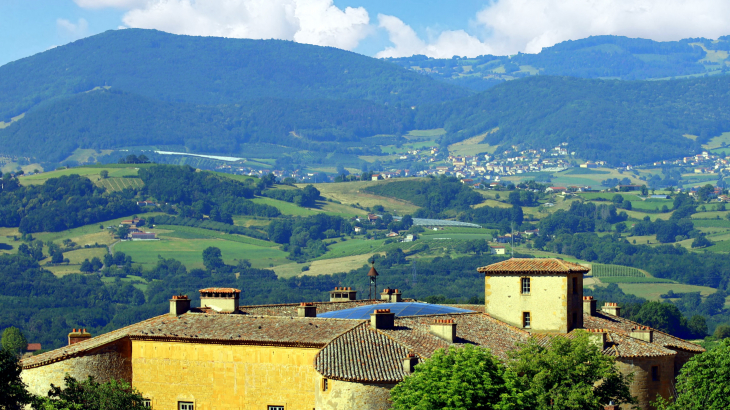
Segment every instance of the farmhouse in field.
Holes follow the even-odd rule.
[[[608,303],[599,311],[592,296],[583,296],[583,276],[590,270],[580,265],[556,259],[511,259],[477,269],[485,281],[485,305],[435,305],[404,298],[399,290],[386,288],[379,299],[356,300],[357,292],[344,286],[330,292],[330,302],[247,306],[239,306],[240,290],[229,288],[200,289],[200,307],[193,307],[187,295],[172,295],[168,313],[95,337],[75,328],[66,347],[23,359],[21,376],[32,392],[45,395],[51,384],[60,385],[66,373],[77,378],[95,377],[99,382],[113,378],[127,380],[142,393],[150,407],[161,410],[198,409],[376,410],[389,408],[390,390],[410,375],[416,365],[432,356],[437,349],[474,344],[486,347],[502,360],[520,343],[533,339],[546,346],[556,337],[571,337],[586,330],[605,355],[615,356],[620,371],[635,374],[630,393],[638,397],[639,407],[646,410],[657,395],[670,398],[678,371],[694,355],[705,351],[699,346],[622,318],[619,305]]]

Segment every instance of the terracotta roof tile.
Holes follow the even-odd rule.
[[[548,258],[511,258],[511,259],[483,267],[477,268],[478,272],[490,274],[513,273],[552,273],[556,274],[579,273],[586,273],[591,270],[584,266],[574,263],[558,259]]]
[[[217,288],[213,288],[200,289],[199,292],[201,293],[238,293],[242,292],[238,289],[232,288]]]
[[[633,321],[603,312],[597,312],[596,316],[584,315],[584,326],[587,328],[605,328],[612,332],[628,336],[631,334],[631,329],[641,325]],[[706,350],[698,345],[673,336],[652,328],[654,336],[653,339],[653,344],[668,348],[676,348],[699,353]]]
[[[363,323],[355,328],[345,333],[331,342],[320,351],[315,359],[315,369],[325,377],[339,380],[354,381],[362,381],[386,383],[395,383],[404,379],[406,374],[403,368],[403,359],[410,353],[406,348],[381,332],[369,328],[369,323]]]

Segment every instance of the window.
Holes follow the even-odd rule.
[[[578,281],[576,277],[575,277],[573,278],[572,279],[572,293],[574,294],[578,294]]]
[[[577,327],[578,325],[578,319],[577,312],[573,312],[572,315],[572,327]]]
[[[530,293],[530,278],[521,278],[521,293],[524,295],[529,295]]]
[[[659,371],[659,366],[652,366],[651,369],[651,373],[652,381],[658,381],[660,380]]]
[[[194,404],[191,402],[178,402],[178,410],[194,410]]]
[[[531,321],[530,312],[523,312],[523,327],[526,328],[530,328],[531,326]]]
[[[328,379],[324,378],[323,380],[322,378],[322,391],[326,392],[327,390],[328,392]]]
[[[284,406],[276,405],[270,405],[266,408],[269,410],[284,410]]]
[[[142,402],[142,406],[146,408],[151,408],[151,400],[147,399],[143,399]]]

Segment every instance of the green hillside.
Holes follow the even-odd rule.
[[[567,41],[542,49],[540,53],[505,56],[484,55],[472,58],[461,58],[435,59],[420,55],[389,59],[402,67],[426,74],[437,79],[477,91],[482,91],[504,81],[535,75],[553,75],[586,78],[611,78],[627,80],[644,80],[718,73],[726,70],[730,45],[728,35],[716,40],[696,38],[677,41],[661,42],[645,39],[606,35]]]
[[[605,160],[615,164],[623,162],[634,164],[684,156],[693,151],[698,152],[702,150],[701,144],[730,128],[730,77],[724,75],[697,79],[666,81],[637,81],[595,80],[564,77],[539,76],[505,83],[479,94],[461,100],[418,109],[415,125],[422,129],[444,127],[448,132],[441,140],[442,145],[454,143],[499,128],[481,140],[485,147],[499,145],[501,151],[514,145],[524,148],[552,148],[563,142],[569,143],[568,148],[581,158]],[[695,140],[683,137],[684,133],[700,136]]]
[[[277,40],[258,40],[179,36],[153,30],[127,29],[109,31],[0,66],[0,119],[5,122],[45,101],[105,86],[166,101],[214,105],[236,103],[247,100],[266,98],[305,99],[366,99],[382,103],[414,105],[465,97],[466,91],[408,71],[390,63],[334,48],[309,45]]]

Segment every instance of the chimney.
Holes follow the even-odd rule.
[[[450,343],[454,343],[456,338],[456,324],[453,319],[436,319],[430,326],[430,332],[434,335]]]
[[[397,289],[395,289],[385,288],[381,295],[381,300],[383,300],[387,301],[391,303],[397,302],[401,302],[402,300],[402,293]]]
[[[418,359],[415,354],[409,353],[403,360],[403,368],[404,372],[408,374],[412,374],[414,370],[415,365],[418,364]]]
[[[604,410],[620,410],[620,406],[619,405],[615,405],[613,401],[610,401],[610,402],[608,405],[604,406]]]
[[[589,337],[591,342],[595,343],[602,352],[605,349],[607,344],[607,329],[585,329],[589,333]]]
[[[316,317],[317,315],[317,308],[313,303],[309,302],[304,303],[303,301],[298,308],[298,317]]]
[[[592,297],[594,296],[583,296],[583,312],[584,314],[588,314],[590,316],[596,316],[597,308],[597,301]]]
[[[653,343],[653,329],[647,326],[639,326],[631,329],[630,337],[641,340],[649,343]]]
[[[209,288],[200,290],[201,307],[208,307],[219,313],[232,313],[237,311],[239,307],[240,290],[232,288]]]
[[[190,310],[190,301],[186,295],[173,295],[170,301],[170,310],[169,314],[172,316],[179,316],[186,313]]]
[[[620,308],[617,303],[608,302],[607,301],[603,307],[602,306],[602,311],[615,316],[620,317]]]
[[[392,329],[394,326],[394,320],[395,314],[391,313],[390,309],[377,309],[372,313],[370,314],[371,320],[371,329]]]
[[[330,302],[354,301],[358,299],[356,297],[357,291],[349,287],[335,287],[334,291],[330,291]]]
[[[73,329],[73,331],[68,334],[68,345],[72,345],[83,341],[92,338],[91,334],[86,331],[86,329]]]

